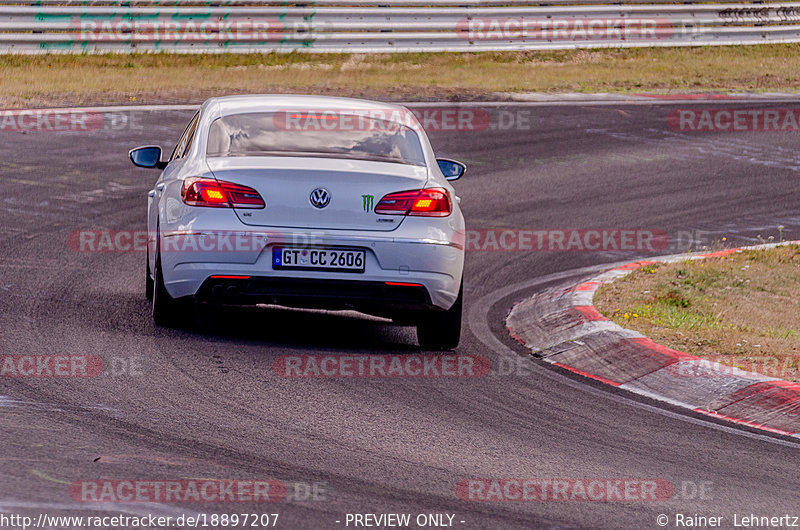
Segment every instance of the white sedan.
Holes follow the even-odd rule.
[[[130,151],[130,159],[139,167],[164,169],[148,197],[148,225],[147,292],[156,325],[171,325],[187,314],[187,303],[250,305],[260,304],[331,309],[351,309],[414,325],[422,348],[445,349],[458,345],[461,326],[465,223],[451,181],[460,178],[466,166],[453,160],[436,158],[426,134],[412,113],[406,107],[361,100],[314,96],[256,95],[213,98],[204,103],[189,124],[166,162],[159,146],[145,146]]]

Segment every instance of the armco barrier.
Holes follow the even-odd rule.
[[[776,3],[671,3],[664,1],[613,3],[600,0],[554,0],[548,3],[513,0],[309,0],[292,2],[269,0],[29,0],[0,0],[0,53],[75,53],[157,51],[192,53],[291,51],[320,52],[394,52],[519,50],[622,47],[717,45],[800,42],[800,2]]]
[[[572,287],[546,290],[515,305],[507,319],[507,326],[512,336],[546,362],[597,381],[710,416],[773,432],[800,438],[800,384],[726,366],[662,346],[634,331],[622,328],[599,313],[591,302],[599,287],[654,261],[639,261],[615,268]],[[683,255],[655,258],[661,262],[673,262],[688,259],[699,259],[733,253],[736,249],[691,256]],[[778,245],[770,244],[751,248],[770,248]],[[703,376],[686,376],[700,370]]]

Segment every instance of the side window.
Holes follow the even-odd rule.
[[[199,112],[194,115],[194,116],[185,129],[171,155],[169,160],[170,162],[176,159],[183,157],[190,140],[190,136],[193,136],[199,117]]]
[[[200,119],[195,119],[188,136],[184,150],[180,157],[186,156],[193,144],[194,138],[195,138],[195,134],[199,120]]]

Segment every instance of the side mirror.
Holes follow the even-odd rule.
[[[441,172],[448,181],[454,181],[463,176],[466,171],[466,167],[463,163],[449,159],[439,158],[437,162]]]
[[[168,163],[161,161],[162,149],[158,146],[147,146],[134,149],[129,152],[129,157],[135,166],[145,168],[153,168],[164,169]]]

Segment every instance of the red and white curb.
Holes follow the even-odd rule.
[[[570,287],[543,291],[515,305],[507,318],[507,328],[513,337],[547,362],[597,381],[713,417],[746,425],[771,432],[800,438],[800,384],[790,382],[730,367],[665,347],[634,331],[623,328],[603,316],[593,305],[593,296],[600,286],[618,279],[641,267],[657,262],[673,262],[719,256],[754,249],[762,249],[800,242],[793,241],[690,255],[683,254],[628,263]]]

